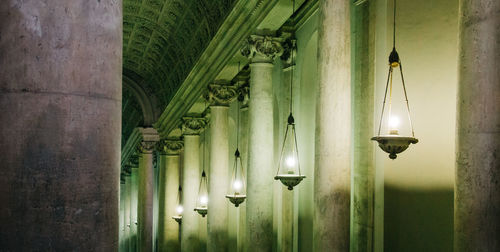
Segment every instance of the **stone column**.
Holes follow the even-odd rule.
[[[138,193],[138,178],[139,174],[138,170],[139,164],[139,156],[133,156],[131,163],[132,167],[131,168],[131,191],[130,196],[131,194],[130,207],[130,252],[134,252],[138,251]]]
[[[199,216],[194,210],[196,204],[201,174],[200,169],[200,137],[199,135],[206,125],[205,119],[201,118],[185,117],[183,120],[184,156],[184,162],[182,178],[182,187],[183,191],[182,202],[184,208],[181,231],[181,252],[196,252],[200,250],[200,244],[198,232],[199,226]]]
[[[124,251],[129,251],[130,249],[130,240],[131,236],[130,225],[130,221],[131,193],[131,166],[126,164],[125,169],[125,173],[124,206],[124,239]]]
[[[350,10],[353,10],[352,34],[356,34],[351,41],[354,55],[352,65],[352,71],[353,113],[353,151],[352,190],[351,228],[350,249],[351,252],[362,252],[374,250],[373,232],[374,228],[374,190],[375,170],[373,154],[373,149],[374,145],[370,139],[373,135],[374,77],[373,71],[374,61],[373,45],[374,41],[373,36],[370,36],[370,29],[373,29],[374,22],[370,20],[370,12],[372,11],[370,5],[374,1],[367,1],[359,5],[355,6]]]
[[[54,0],[40,1],[6,0],[0,4],[0,146],[1,173],[0,180],[0,247],[6,251],[32,250],[45,251],[116,251],[119,247],[119,209],[122,65],[122,14],[121,1],[86,1],[74,0],[62,1]],[[94,235],[97,229],[100,235]]]
[[[247,169],[248,153],[248,112],[249,90],[249,72],[247,71],[244,76],[241,72],[238,78],[239,88],[238,92],[242,97],[243,99],[240,104],[240,145],[239,149],[241,154],[241,158],[243,165],[243,170],[245,175],[249,174]],[[238,209],[239,224],[237,234],[237,251],[241,252],[245,251],[246,239],[246,200]],[[248,185],[247,181],[244,182]]]
[[[125,179],[123,170],[120,176],[120,203],[119,222],[119,251],[124,251],[125,227],[125,223],[124,221],[125,217],[124,213],[125,203]]]
[[[210,84],[208,87],[209,90],[210,114],[210,160],[208,184],[208,191],[211,199],[208,201],[207,230],[208,235],[207,244],[207,252],[224,251],[228,251],[228,203],[225,196],[228,192],[229,166],[229,139],[228,116],[228,106],[236,97],[237,91],[235,86],[230,86],[228,82],[227,84]]]
[[[248,251],[271,251],[273,244],[273,189],[275,166],[274,158],[273,123],[273,101],[272,80],[273,58],[282,53],[282,48],[279,42],[275,38],[267,36],[253,36],[249,38],[247,46],[243,50],[243,54],[248,56],[251,60],[250,67],[251,71],[250,76],[249,130],[248,178],[246,211],[247,223],[247,233],[246,231]]]
[[[349,251],[350,223],[350,187],[351,179],[350,175],[351,157],[351,118],[350,41],[350,0],[320,0],[319,6],[318,53],[318,63],[319,85],[317,107],[314,184],[314,192],[313,247],[314,251]]]
[[[139,163],[139,176],[138,199],[138,223],[139,243],[138,250],[141,252],[148,252],[153,251],[153,194],[154,186],[153,153],[154,148],[159,139],[159,137],[155,129],[151,128],[140,128],[142,136],[141,147],[142,157]]]
[[[495,0],[460,0],[459,49],[459,80],[457,104],[457,130],[454,222],[455,228],[454,251],[500,251],[500,150],[499,146],[500,138],[500,72],[498,67],[500,63],[500,2]]]
[[[158,243],[159,251],[180,251],[179,236],[179,224],[171,217],[177,214],[176,210],[179,184],[180,161],[179,156],[183,146],[183,142],[179,140],[174,140],[170,139],[161,141],[162,147],[162,157],[159,182],[159,216]]]

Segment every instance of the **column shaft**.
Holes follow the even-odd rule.
[[[500,64],[500,2],[495,0],[460,0],[459,45],[459,80],[457,106],[457,127],[454,222],[455,228],[454,251],[500,251],[500,164],[499,160],[500,152],[499,144],[500,140],[500,72],[498,68]]]
[[[38,1],[10,0],[0,3],[0,148],[1,171],[0,182],[0,248],[5,251],[116,251],[119,247],[119,197],[122,59],[122,14],[121,1],[84,1],[76,0],[60,1],[56,0]]]
[[[138,173],[138,167],[132,167],[131,171],[131,190],[130,213],[130,252],[134,252],[138,251],[138,195],[138,178],[139,174]]]
[[[319,4],[318,55],[319,84],[317,110],[315,158],[314,205],[314,220],[313,247],[314,251],[349,251],[350,217],[350,186],[351,180],[350,175],[351,157],[351,97],[350,64],[350,0],[321,0]]]
[[[180,247],[179,240],[179,224],[172,219],[172,216],[177,215],[176,209],[177,205],[178,190],[179,184],[180,158],[178,154],[176,155],[166,155],[166,171],[165,198],[164,206],[165,212],[164,228],[165,232],[165,243],[166,251],[179,251]]]
[[[200,182],[200,164],[199,141],[199,135],[184,135],[184,162],[182,179],[183,199],[183,205],[184,209],[182,222],[181,235],[181,251],[186,252],[195,252],[199,250],[199,238],[198,233],[199,221],[199,217],[195,210],[198,191],[198,187]]]
[[[208,206],[209,212],[207,216],[208,234],[207,247],[207,251],[211,252],[220,251],[228,251],[228,209],[227,200],[225,196],[228,192],[228,175],[229,159],[228,155],[229,151],[228,128],[228,107],[224,106],[211,106],[210,143],[210,152],[209,191],[209,197]]]
[[[368,1],[363,4],[353,7],[353,21],[352,34],[357,34],[352,39],[353,51],[354,55],[352,65],[353,91],[353,136],[354,154],[352,177],[353,178],[351,220],[351,235],[350,248],[352,252],[358,252],[373,251],[374,209],[374,183],[375,173],[373,155],[373,143],[369,140],[373,135],[373,118],[374,88],[373,67],[374,63],[373,54],[373,43],[370,33],[370,4],[373,2]]]
[[[248,251],[271,251],[273,246],[273,179],[275,170],[274,163],[273,149],[274,145],[273,137],[273,106],[272,75],[273,65],[270,61],[251,63],[250,84],[249,123],[248,185],[247,192],[246,214],[247,222],[247,233],[246,231]]]
[[[138,209],[138,221],[139,243],[139,251],[143,252],[147,252],[152,251],[153,247],[153,185],[154,181],[153,170],[153,156],[152,152],[146,152],[142,154],[142,158],[140,159],[139,172],[139,179],[138,198],[139,202]]]
[[[132,176],[128,175],[125,178],[125,183],[124,204],[124,230],[125,228],[124,235],[124,251],[130,251],[130,241],[131,235],[130,223],[131,215],[130,217],[131,210],[130,212],[131,202],[131,177]]]
[[[121,182],[120,185],[120,200],[119,225],[119,251],[125,251],[124,246],[125,226],[125,221],[124,223],[125,215],[124,217],[125,199],[125,183]]]

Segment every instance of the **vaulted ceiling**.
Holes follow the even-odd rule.
[[[233,7],[236,0],[123,0],[123,78],[129,88],[123,88],[123,96],[122,145],[124,144],[133,128],[145,124],[151,124],[164,109],[184,80]],[[143,115],[148,112],[150,116]]]

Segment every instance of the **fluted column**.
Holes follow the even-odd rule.
[[[454,251],[500,251],[500,147],[500,69],[500,0],[460,0],[459,51],[459,82],[458,89],[456,159],[454,222],[455,228]]]
[[[219,251],[221,252],[229,250],[228,245],[228,204],[225,196],[228,192],[229,166],[229,139],[228,116],[228,106],[236,97],[237,91],[235,86],[231,86],[229,84],[210,84],[208,87],[209,90],[210,114],[210,158],[208,191],[210,196],[208,203],[207,228],[208,237],[207,242],[207,252],[213,252]]]
[[[132,158],[131,165],[131,190],[130,194],[131,198],[130,203],[130,252],[134,252],[138,251],[138,192],[138,187],[139,165],[139,159],[140,161],[139,155],[135,154]]]
[[[180,160],[179,156],[183,146],[183,142],[179,140],[168,139],[161,141],[163,149],[159,183],[159,220],[158,241],[159,251],[180,251],[179,236],[179,224],[171,217],[177,214],[176,210],[179,184]]]
[[[243,54],[248,56],[251,60],[250,67],[250,92],[249,115],[249,145],[248,168],[248,179],[246,211],[247,223],[247,233],[246,231],[248,251],[271,251],[273,244],[273,180],[275,168],[274,166],[273,105],[272,77],[273,63],[274,57],[282,53],[282,48],[279,42],[275,38],[266,36],[252,36],[243,50]]]
[[[0,158],[0,251],[115,251],[119,250],[119,210],[121,115],[122,103],[122,1],[45,0],[41,1],[5,0],[0,3]]]
[[[314,251],[349,251],[350,223],[350,187],[351,179],[350,175],[351,157],[351,92],[350,69],[350,0],[320,0],[319,6],[318,53],[318,63],[319,85],[317,107],[314,184],[314,194],[313,245]]]
[[[184,209],[182,220],[181,235],[181,252],[196,252],[200,250],[200,244],[198,232],[199,230],[199,217],[195,210],[201,174],[200,165],[200,154],[199,150],[200,146],[200,138],[199,134],[203,131],[206,125],[206,120],[202,118],[184,117],[183,122],[184,154],[184,162],[182,178],[182,185],[183,193],[182,202]]]
[[[139,164],[139,177],[138,200],[138,222],[139,244],[139,252],[151,252],[153,249],[153,199],[154,181],[153,158],[153,153],[155,145],[159,141],[159,137],[155,129],[151,128],[140,128],[142,136],[141,147],[141,157]]]

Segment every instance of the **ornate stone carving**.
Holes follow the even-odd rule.
[[[281,44],[281,39],[270,36],[251,35],[245,42],[244,46],[241,50],[242,55],[250,58],[252,62],[272,62],[276,56],[281,56],[283,52],[283,48]]]
[[[283,47],[283,53],[280,57],[283,62],[284,67],[282,68],[286,69],[295,65],[296,55],[297,55],[296,48],[296,39],[294,38],[288,38],[282,43]],[[292,56],[292,51],[293,53],[293,59]]]
[[[209,85],[208,86],[208,100],[212,106],[227,106],[237,97],[238,91],[236,87],[237,86],[231,85],[215,84],[211,84]]]
[[[170,139],[166,139],[168,140],[163,140],[164,144],[164,148],[167,155],[179,155],[183,148],[183,141],[176,139],[178,140]]]
[[[207,124],[207,120],[204,118],[189,117],[185,117],[181,120],[183,120],[182,129],[183,134],[186,135],[197,135],[201,133],[203,131]]]
[[[157,143],[156,141],[141,141],[140,143],[140,147],[141,153],[147,154],[151,154],[155,148],[155,147]]]
[[[239,83],[238,94],[238,100],[240,103],[240,107],[241,109],[245,109],[249,107],[248,106],[250,95],[250,87],[248,81],[242,81]]]
[[[157,131],[153,128],[141,128],[139,129],[143,139],[140,143],[140,149],[141,153],[145,153],[148,154],[152,153],[155,147],[157,142],[159,141],[159,137]]]

